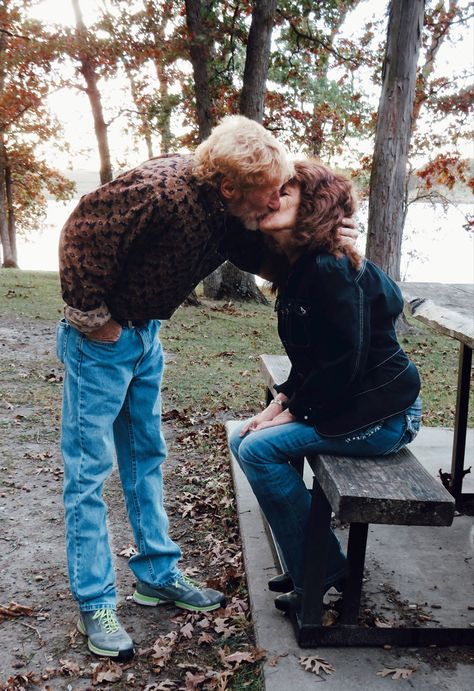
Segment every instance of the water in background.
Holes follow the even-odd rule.
[[[451,206],[445,211],[441,204],[434,206],[424,203],[410,204],[404,235],[402,251],[402,279],[408,281],[452,283],[474,283],[474,235],[463,228],[465,221],[464,213],[473,212],[473,205],[464,203],[457,207]],[[78,202],[77,198],[65,205],[52,200],[48,200],[48,211],[43,228],[28,240],[18,238],[19,265],[22,269],[41,270],[58,270],[57,250],[60,230],[65,221]],[[359,223],[365,227],[366,223],[367,208],[362,206],[358,216]],[[359,238],[361,250],[365,245],[365,236]]]

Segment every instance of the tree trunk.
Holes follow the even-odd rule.
[[[11,168],[9,163],[7,155],[3,141],[1,144],[3,151],[3,156],[5,163],[5,185],[7,209],[7,220],[12,258],[16,266],[18,266],[18,260],[16,236],[16,231],[15,214],[13,200],[13,194]]]
[[[138,114],[147,150],[148,158],[153,158],[153,150],[151,132],[147,117],[140,103],[140,97],[132,70],[124,58],[123,62],[125,71],[129,81],[132,98],[137,109]]]
[[[80,45],[81,37],[85,37],[87,31],[83,21],[80,7],[79,0],[72,0],[73,9],[75,14],[81,66],[80,70],[86,82],[87,87],[86,92],[88,96],[94,120],[94,128],[98,145],[100,161],[100,175],[101,185],[111,181],[113,177],[107,131],[107,125],[104,119],[100,93],[97,86],[98,79],[92,62],[85,52],[83,52]]]
[[[209,0],[185,0],[186,20],[190,38],[190,57],[193,69],[195,97],[198,128],[200,142],[209,136],[212,126],[212,112],[208,70],[209,56],[209,41],[207,37],[203,19],[209,10],[208,6]]]
[[[385,58],[382,73],[383,78],[381,98],[379,105],[370,187],[367,250],[367,256],[382,268],[395,280],[400,280],[401,245],[406,209],[405,187],[408,156],[411,133],[416,80],[416,70],[420,46],[424,12],[424,0],[392,0],[390,7]]]
[[[254,276],[237,268],[231,262],[227,262],[212,273],[204,282],[204,296],[211,299],[220,300],[252,301],[262,304],[268,304],[267,300],[256,284]]]
[[[276,0],[255,0],[253,9],[251,24],[248,37],[243,84],[240,101],[240,113],[262,124],[264,112],[264,102],[266,83],[270,57],[271,39],[276,9]]]
[[[8,216],[7,209],[7,183],[6,166],[5,149],[3,141],[3,133],[0,133],[0,237],[2,249],[2,268],[18,268],[15,254],[12,246],[10,237]]]

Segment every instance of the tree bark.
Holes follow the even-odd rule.
[[[12,248],[11,234],[12,226],[10,222],[8,211],[9,201],[11,194],[11,180],[9,183],[9,176],[7,158],[4,137],[4,131],[0,129],[0,239],[2,251],[2,268],[17,268],[17,261],[15,243]],[[3,63],[2,53],[6,50],[7,44],[7,34],[4,32],[0,32],[0,94],[3,92],[5,85],[6,72]],[[7,189],[10,183],[10,193]]]
[[[267,300],[256,284],[254,275],[243,271],[239,269],[230,262],[226,262],[205,279],[203,293],[206,298],[218,300],[235,300],[241,302],[249,301],[264,304],[268,304]]]
[[[209,10],[209,0],[185,0],[186,20],[190,38],[189,52],[193,70],[199,140],[202,141],[209,136],[212,126],[212,104],[209,83],[208,65],[209,61],[209,42],[206,33],[203,19]]]
[[[382,268],[395,280],[400,280],[401,243],[406,212],[405,186],[409,147],[411,134],[416,81],[416,70],[420,46],[424,12],[424,0],[392,0],[390,7],[385,58],[382,73],[383,81],[378,113],[373,161],[370,181],[367,256]]]
[[[276,0],[255,0],[252,15],[252,19],[248,37],[243,84],[240,101],[240,113],[260,123],[263,123],[265,90],[270,57],[271,39],[276,9]]]
[[[79,0],[72,0],[73,9],[75,14],[77,31],[76,34],[79,40],[80,70],[86,82],[86,92],[88,96],[93,116],[95,132],[98,146],[100,161],[100,176],[101,184],[105,184],[113,179],[110,152],[108,141],[107,125],[104,119],[100,93],[97,85],[98,79],[92,62],[80,46],[81,38],[85,38],[87,31],[83,21],[80,7]]]

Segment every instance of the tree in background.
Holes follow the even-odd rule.
[[[27,0],[0,0],[0,232],[3,268],[17,267],[16,233],[36,228],[39,220],[44,214],[47,192],[57,199],[68,199],[71,195],[74,185],[56,170],[48,165],[39,152],[40,144],[56,140],[60,126],[49,112],[46,103],[47,94],[55,84],[51,74],[51,65],[57,54],[58,47],[54,37],[47,34],[39,22],[28,19],[27,12],[32,3]]]
[[[115,68],[115,60],[104,41],[97,40],[95,32],[88,31],[83,20],[79,0],[71,0],[76,20],[75,40],[69,44],[73,50],[71,54],[78,62],[78,70],[84,79],[86,87],[78,86],[77,88],[84,90],[88,97],[94,122],[94,129],[98,147],[100,162],[100,177],[101,185],[113,180],[113,175],[107,130],[108,126],[104,118],[101,95],[97,85],[100,78],[100,70]]]
[[[400,280],[401,243],[405,216],[404,203],[407,165],[412,126],[412,116],[415,97],[416,73],[424,16],[424,0],[392,0],[390,7],[385,58],[383,69],[383,82],[378,114],[373,160],[370,184],[367,256],[381,267],[395,280]]]
[[[382,90],[379,108],[370,186],[367,256],[384,268],[395,280],[400,280],[401,246],[405,221],[409,203],[433,195],[429,188],[435,183],[452,188],[457,181],[467,182],[468,161],[464,160],[456,149],[449,151],[449,146],[455,146],[461,130],[459,121],[448,134],[453,125],[446,121],[443,133],[437,137],[419,126],[422,107],[429,111],[432,129],[434,120],[439,120],[461,105],[457,115],[464,120],[472,109],[472,99],[464,88],[446,98],[439,95],[449,87],[446,79],[432,79],[434,63],[441,44],[447,38],[451,26],[457,21],[466,21],[467,7],[461,8],[456,0],[452,0],[446,11],[442,2],[438,2],[423,15],[424,3],[393,0],[390,9]],[[447,153],[438,153],[432,161],[417,172],[418,186],[410,200],[409,155],[426,154],[433,150],[433,144],[447,148]],[[423,46],[426,52],[420,67],[416,69],[419,50]]]

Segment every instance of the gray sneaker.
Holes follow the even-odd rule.
[[[163,587],[155,587],[142,582],[138,581],[136,589],[133,595],[133,599],[139,604],[149,606],[154,606],[166,603],[172,603],[176,606],[191,611],[205,612],[217,609],[223,605],[225,601],[224,593],[208,588],[202,588],[197,584],[181,574],[173,583]]]
[[[132,658],[134,654],[133,641],[120,624],[116,616],[115,610],[104,608],[99,610],[81,612],[77,623],[77,627],[80,633],[88,637],[88,647],[90,651],[97,655],[111,657],[121,660],[128,660]]]

